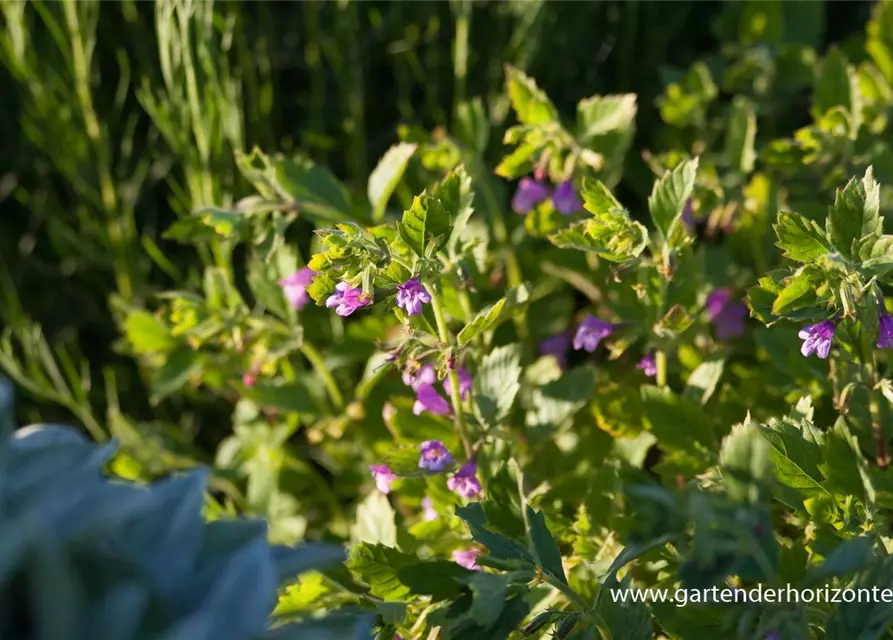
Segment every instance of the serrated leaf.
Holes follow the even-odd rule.
[[[626,598],[620,596],[602,597],[599,602],[598,612],[605,621],[612,634],[612,640],[653,640],[654,635],[652,619],[648,609],[644,602],[636,601],[628,594]],[[622,584],[611,590],[622,590],[631,591],[628,576]]]
[[[773,463],[776,477],[779,482],[795,491],[800,497],[831,496],[824,485],[824,479],[818,467],[821,457],[820,445],[813,439],[805,437],[803,432],[788,420],[771,420],[761,431],[771,446],[770,457]],[[798,504],[788,505],[797,508]]]
[[[472,594],[472,604],[469,612],[472,619],[482,627],[489,627],[498,620],[503,611],[508,589],[508,581],[507,576],[480,572],[476,572],[467,582]]]
[[[451,256],[455,256],[461,238],[466,229],[469,220],[474,211],[473,203],[475,194],[472,188],[472,179],[461,164],[449,174],[438,186],[436,194],[450,215],[452,228],[447,243],[447,249]]]
[[[823,115],[835,107],[844,107],[852,120],[861,116],[861,108],[858,83],[858,79],[846,56],[838,46],[832,46],[821,63],[820,71],[816,83],[813,101],[815,109],[818,115]]]
[[[583,181],[582,188],[582,195],[584,203],[584,208],[597,216],[613,213],[616,210],[623,210],[622,205],[605,185],[600,181],[586,177]]]
[[[400,581],[398,574],[400,570],[418,562],[418,557],[378,544],[367,544],[363,543],[355,546],[351,551],[347,563],[347,567],[356,578],[369,586],[372,595],[392,601],[408,601],[412,600],[411,589]]]
[[[634,124],[637,108],[637,94],[618,94],[616,95],[596,95],[580,101],[577,107],[577,138],[584,146],[591,138],[615,131],[628,129]]]
[[[397,546],[397,531],[395,521],[395,513],[386,495],[378,491],[373,491],[367,495],[357,508],[355,525],[352,530],[352,538],[354,543],[377,544],[392,548]]]
[[[733,427],[732,432],[724,439],[720,452],[720,463],[725,484],[730,498],[751,504],[755,504],[761,501],[767,489],[766,482],[770,476],[769,445],[755,424],[746,422]]]
[[[702,445],[714,445],[716,440],[710,418],[703,407],[687,398],[675,395],[670,389],[653,386],[641,386],[641,392],[645,416],[651,431],[658,439],[662,446],[683,451],[690,451],[693,442],[698,442]]]
[[[389,148],[370,175],[368,180],[367,189],[368,198],[372,206],[372,218],[374,222],[381,221],[384,217],[387,203],[403,176],[410,160],[418,148],[416,144],[401,142]]]
[[[653,190],[649,200],[649,207],[655,226],[663,238],[667,240],[671,238],[671,233],[681,216],[685,206],[693,191],[699,163],[698,157],[681,163],[655,182]]]
[[[426,257],[426,247],[436,238],[441,238],[441,242],[445,240],[445,236],[450,230],[450,216],[440,200],[427,192],[423,192],[420,196],[416,196],[411,207],[404,212],[402,220],[398,227],[401,239],[420,257]]]
[[[776,245],[784,251],[784,257],[801,262],[810,262],[832,250],[825,234],[815,222],[801,215],[790,212],[780,212],[774,227],[778,240]]]
[[[733,171],[743,174],[748,174],[753,170],[756,157],[754,146],[757,122],[754,107],[748,99],[740,95],[733,98],[725,142],[725,154]]]
[[[578,223],[547,237],[558,248],[570,248],[594,253],[609,261],[621,263],[637,258],[647,246],[648,238],[648,231],[642,224],[632,220],[625,211],[614,211],[595,220],[588,220]]]
[[[528,302],[530,298],[530,292],[527,284],[521,284],[509,290],[504,298],[480,311],[474,319],[461,330],[457,337],[458,346],[464,347],[483,332],[495,327],[499,323],[508,316],[508,312],[522,309]]]
[[[852,178],[843,189],[837,191],[834,204],[831,208],[827,222],[827,234],[836,249],[846,258],[853,261],[868,257],[876,242],[882,235],[883,219],[879,216],[880,194],[880,185],[874,178],[872,167],[868,167],[862,179]]]
[[[557,111],[549,98],[536,84],[534,80],[518,69],[506,64],[506,72],[507,92],[517,118],[522,124],[533,125],[542,124],[554,121],[558,118]]]
[[[805,269],[793,275],[781,290],[772,305],[772,314],[779,316],[790,310],[809,305],[815,301],[815,290],[814,273]]]
[[[546,524],[544,515],[541,511],[537,512],[527,505],[527,517],[530,528],[529,532],[532,548],[536,557],[538,565],[554,577],[567,584],[560,551],[553,537]]]
[[[520,386],[520,378],[523,370],[520,365],[521,351],[520,344],[499,347],[483,358],[474,382],[475,388],[474,399],[479,417],[485,425],[494,426],[508,415]]]

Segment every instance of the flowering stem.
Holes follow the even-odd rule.
[[[667,365],[666,352],[662,350],[655,351],[655,354],[656,381],[658,386],[665,387],[667,383]]]
[[[459,381],[455,367],[450,370],[448,375],[451,392],[451,400],[457,428],[465,450],[466,456],[470,458],[472,454],[472,449],[468,435],[461,401]],[[434,287],[429,287],[428,291],[431,298],[431,305],[435,318],[440,341],[445,345],[451,344],[451,338],[448,330],[440,296],[440,291]]]
[[[300,348],[303,354],[311,364],[316,372],[321,378],[334,405],[337,410],[343,410],[345,405],[344,399],[336,382],[320,353],[312,345],[307,342],[303,342]]]

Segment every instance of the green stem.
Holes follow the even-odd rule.
[[[667,383],[667,363],[666,352],[662,350],[658,350],[655,354],[656,379],[658,386],[665,387]]]
[[[462,406],[458,376],[454,366],[449,372],[448,376],[450,384],[452,405],[456,423],[457,430],[462,441],[466,456],[470,458],[472,454],[472,448],[469,439]],[[428,288],[431,299],[431,303],[437,326],[440,341],[447,346],[451,344],[451,337],[448,330],[440,296],[440,291],[433,286]]]
[[[337,410],[343,410],[345,405],[343,396],[340,391],[336,382],[319,351],[309,343],[303,342],[300,348],[303,354],[311,364],[316,372],[322,379],[324,384],[331,399]]]

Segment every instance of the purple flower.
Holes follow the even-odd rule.
[[[477,471],[477,467],[474,460],[469,460],[463,467],[447,480],[447,485],[450,490],[455,492],[465,498],[471,498],[478,494],[482,491],[482,487],[476,475]]]
[[[657,372],[655,360],[653,354],[648,354],[638,363],[637,368],[643,371],[645,375],[651,377],[655,376]]]
[[[308,267],[304,267],[286,278],[280,279],[278,283],[283,289],[285,295],[291,306],[300,311],[309,301],[310,297],[307,289],[316,273]]]
[[[780,640],[780,636],[778,632],[776,631],[772,631],[766,636],[764,640]]]
[[[801,352],[804,357],[808,357],[815,353],[822,359],[828,358],[836,326],[836,322],[831,320],[828,320],[800,329],[799,336],[804,342],[801,348]]]
[[[541,355],[546,356],[550,355],[555,357],[562,369],[566,368],[567,364],[567,353],[571,346],[571,339],[569,333],[562,333],[543,340],[541,341],[539,350]]]
[[[720,340],[725,340],[741,336],[744,332],[747,309],[745,305],[739,301],[732,301],[732,290],[724,288],[714,290],[708,295],[706,303],[708,315],[716,330],[716,337]]]
[[[460,396],[460,400],[465,400],[473,385],[473,381],[470,373],[464,368],[461,367],[456,371],[459,384]],[[451,397],[452,393],[452,388],[448,377],[443,384],[447,396]]]
[[[595,351],[600,341],[613,333],[613,325],[588,314],[579,327],[573,340],[573,348],[576,350],[584,349],[591,353]]]
[[[528,177],[525,177],[520,180],[516,191],[512,200],[512,209],[518,214],[525,214],[532,210],[536,205],[545,200],[550,196],[550,191],[549,187],[539,180],[535,180]]]
[[[469,549],[465,550],[457,550],[453,551],[452,556],[454,562],[463,567],[470,570],[480,570],[480,568],[476,562],[477,557],[482,553],[478,550],[474,549]]]
[[[893,348],[893,317],[885,313],[879,317],[879,332],[877,346],[879,349]]]
[[[336,292],[327,299],[326,304],[327,308],[336,308],[336,314],[345,317],[350,315],[359,308],[369,304],[369,300],[363,295],[362,290],[352,287],[346,282],[341,282],[336,285]]]
[[[583,205],[576,193],[574,186],[572,181],[567,181],[560,184],[556,189],[552,197],[552,202],[556,211],[564,215],[571,215],[581,210]]]
[[[431,498],[426,496],[422,501],[421,505],[423,509],[422,520],[427,522],[428,521],[432,521],[438,518],[438,514],[433,505]]]
[[[413,407],[413,411],[414,415],[419,415],[425,411],[438,415],[449,415],[451,411],[449,403],[439,394],[433,385],[422,385],[416,391],[416,400]]]
[[[377,489],[384,494],[389,494],[391,484],[398,476],[392,472],[387,465],[370,465],[369,468],[375,480]]]
[[[453,457],[440,440],[429,440],[421,443],[420,448],[420,453],[419,468],[425,469],[436,472],[440,472],[453,463]]]
[[[396,297],[397,306],[405,310],[409,316],[414,316],[422,313],[422,307],[423,303],[430,303],[431,299],[430,294],[427,292],[418,279],[414,278],[398,286],[398,291]]]
[[[438,381],[434,367],[430,364],[426,364],[416,371],[405,371],[402,377],[404,384],[411,387],[416,393],[422,386],[432,386]]]

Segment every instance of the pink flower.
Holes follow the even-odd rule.
[[[438,512],[434,509],[433,502],[430,497],[426,497],[422,500],[421,505],[423,509],[422,520],[425,521],[432,521],[438,518]]]
[[[242,381],[244,386],[250,388],[254,386],[256,382],[256,376],[250,372],[245,372],[242,377]]]
[[[335,289],[336,293],[332,294],[326,301],[327,308],[335,308],[337,314],[343,317],[347,317],[359,308],[370,304],[369,300],[364,296],[361,289],[352,287],[346,282],[339,282]]]
[[[438,381],[434,367],[430,364],[426,364],[416,371],[405,371],[402,377],[403,382],[417,392],[422,386],[433,386]]]
[[[398,291],[396,295],[397,306],[405,310],[408,316],[414,316],[422,313],[422,307],[423,303],[430,303],[431,299],[430,295],[422,285],[418,279],[414,278],[401,285],[398,285]]]
[[[440,396],[436,389],[433,385],[423,385],[418,388],[415,402],[413,408],[414,415],[420,415],[425,411],[438,415],[449,415],[451,412],[450,406],[444,398]]]
[[[397,475],[393,473],[387,465],[371,465],[369,468],[375,480],[377,489],[384,494],[388,494],[390,490],[390,486],[393,481],[397,479]]]
[[[480,570],[480,568],[476,562],[477,557],[482,553],[478,550],[474,549],[469,549],[465,550],[457,550],[453,551],[452,556],[454,562],[463,567],[470,570]]]
[[[476,475],[477,471],[476,461],[470,460],[447,481],[448,488],[465,498],[471,498],[477,495],[482,491],[482,487]]]
[[[286,278],[280,279],[278,283],[283,289],[285,295],[292,307],[300,311],[309,301],[310,297],[307,289],[316,273],[308,267],[304,267]]]
[[[645,375],[651,377],[655,376],[657,372],[655,360],[654,356],[651,354],[644,356],[637,366],[637,368],[643,371]]]

